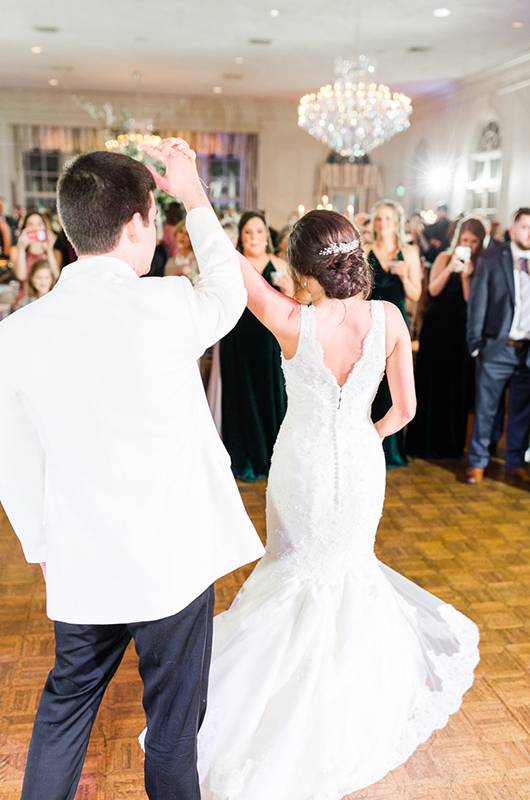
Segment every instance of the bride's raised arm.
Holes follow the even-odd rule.
[[[248,308],[257,318],[275,337],[279,343],[284,355],[289,358],[295,354],[297,346],[300,327],[300,303],[294,299],[282,294],[271,286],[252,266],[242,254],[238,253],[245,286],[248,296]]]

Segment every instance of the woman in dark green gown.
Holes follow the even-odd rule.
[[[377,204],[372,212],[373,244],[367,258],[373,270],[373,282],[372,299],[392,302],[398,307],[408,326],[408,317],[406,309],[406,298],[417,301],[421,294],[421,285],[422,275],[419,254],[416,248],[404,243],[403,225],[404,221],[402,208],[392,201],[385,200]],[[383,444],[387,467],[392,468],[407,465],[405,442],[405,430],[384,439]],[[392,404],[390,389],[385,374],[372,406],[372,418],[375,422],[385,416]]]
[[[230,455],[234,475],[244,481],[255,481],[268,475],[273,447],[286,411],[286,395],[283,374],[281,368],[281,354],[279,346],[272,334],[257,320],[249,310],[245,309],[244,313],[234,329],[221,342],[222,418],[222,432],[224,444]],[[278,273],[286,273],[286,263],[271,254],[270,240],[266,221],[259,212],[247,212],[240,220],[238,248],[269,284],[276,286]]]

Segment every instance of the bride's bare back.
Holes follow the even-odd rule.
[[[373,323],[372,314],[372,307],[369,301],[352,298],[345,300],[339,300],[315,306],[316,339],[322,350],[323,361],[325,365],[334,376],[339,386],[343,386],[355,365],[361,358],[365,339]]]
[[[322,349],[324,363],[334,376],[339,386],[343,385],[362,354],[363,342],[372,324],[371,303],[357,296],[339,300],[321,296],[321,291],[320,296],[314,304],[316,317],[316,337]],[[404,427],[414,415],[416,406],[411,345],[409,332],[399,309],[391,303],[384,302],[386,338],[386,372],[393,404],[386,416],[375,424],[382,439]],[[244,258],[239,256],[248,297],[248,307],[276,338],[286,359],[290,359],[296,354],[300,333],[301,306],[299,302],[283,295],[269,285]],[[311,284],[318,287],[318,283],[313,279],[309,279]]]

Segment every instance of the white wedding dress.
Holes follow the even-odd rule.
[[[229,611],[216,617],[208,710],[199,735],[199,768],[203,800],[335,800],[373,783],[400,764],[456,711],[472,681],[478,658],[478,630],[473,621],[375,559],[374,541],[383,506],[385,487],[385,461],[380,439],[370,419],[371,405],[385,368],[385,312],[383,302],[371,301],[372,325],[364,341],[362,355],[342,389],[325,363],[315,332],[315,311],[303,306],[300,339],[296,355],[283,363],[288,392],[288,410],[274,450],[267,495],[267,552],[242,588]]]
[[[459,708],[479,659],[477,626],[461,613],[375,559],[373,547],[384,500],[386,470],[382,444],[369,416],[372,402],[385,369],[385,312],[383,303],[372,300],[372,325],[364,340],[362,354],[342,389],[324,362],[324,355],[315,334],[315,309],[302,306],[300,338],[296,356],[282,362],[288,390],[288,410],[275,445],[267,493],[267,550],[229,609],[215,618],[208,707],[198,742],[202,800],[338,800],[377,781],[404,761]]]

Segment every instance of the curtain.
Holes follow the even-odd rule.
[[[240,160],[241,170],[240,174],[242,207],[246,209],[255,208],[257,201],[257,157],[258,149],[257,134],[242,133],[202,132],[172,129],[159,131],[162,137],[171,136],[184,138],[199,155],[204,156],[214,155],[220,157],[232,155]],[[13,128],[13,138],[15,146],[15,155],[19,180],[23,177],[21,173],[24,153],[35,148],[46,150],[58,150],[66,155],[90,151],[104,148],[108,133],[101,128],[29,125],[15,124]]]
[[[74,154],[103,148],[105,140],[104,130],[97,128],[52,126],[25,125],[15,124],[13,128],[13,137],[17,156],[35,148],[46,150],[58,150],[66,154]]]

